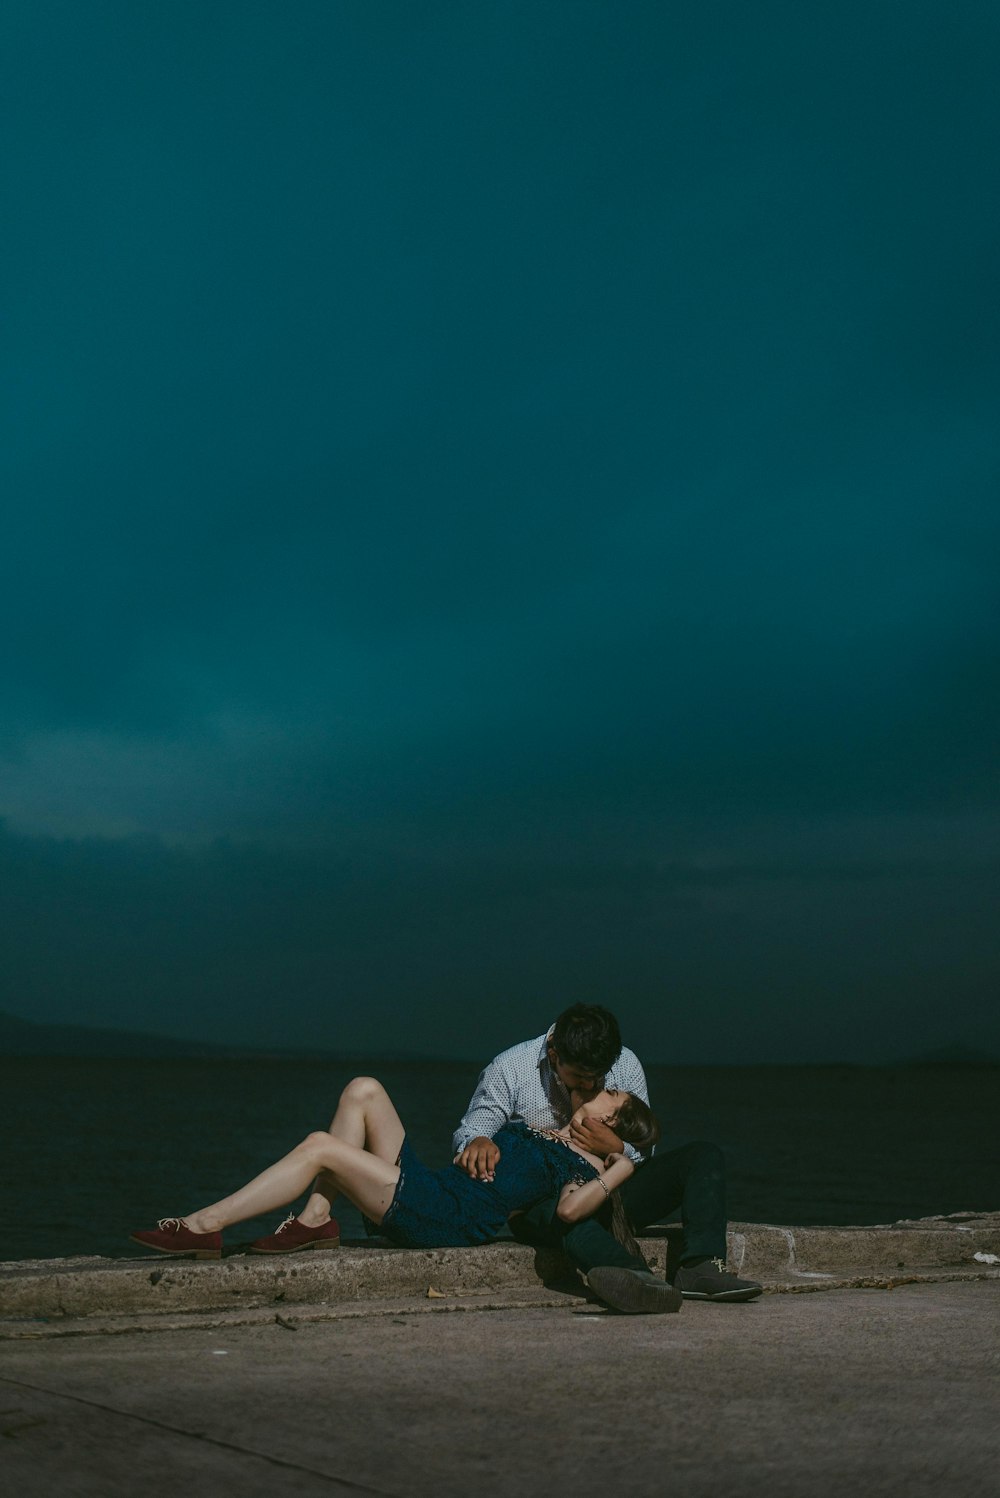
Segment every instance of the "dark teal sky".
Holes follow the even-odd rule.
[[[996,7],[985,3],[550,3],[64,3],[10,1],[0,22],[4,155],[4,541],[0,558],[0,909],[6,1009],[26,1016],[257,1043],[403,1049],[476,1057],[540,1028],[573,998],[603,999],[646,1055],[667,1060],[880,1059],[958,1043],[998,1051],[998,418]]]

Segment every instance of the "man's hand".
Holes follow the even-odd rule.
[[[623,1142],[609,1126],[592,1117],[570,1121],[570,1135],[573,1142],[593,1154],[603,1159],[613,1152],[623,1152]]]
[[[472,1140],[455,1158],[453,1163],[465,1170],[471,1178],[486,1181],[493,1181],[496,1165],[500,1158],[500,1151],[493,1140],[481,1136]]]

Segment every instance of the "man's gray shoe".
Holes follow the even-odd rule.
[[[740,1278],[726,1269],[724,1260],[717,1258],[679,1267],[674,1277],[674,1286],[685,1299],[737,1302],[746,1302],[761,1295],[763,1287],[758,1283]]]
[[[651,1272],[611,1266],[599,1266],[590,1270],[586,1277],[586,1283],[602,1301],[614,1309],[629,1314],[660,1314],[680,1311],[683,1301],[681,1292]]]

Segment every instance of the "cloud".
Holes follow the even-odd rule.
[[[983,855],[972,826],[995,826],[998,717],[995,255],[994,15],[968,2],[941,16],[850,5],[829,13],[776,2],[729,18],[637,5],[625,25],[606,7],[528,6],[513,24],[482,6],[427,17],[305,5],[289,20],[230,6],[169,16],[102,6],[39,28],[36,6],[11,11],[10,163],[21,207],[4,236],[14,304],[2,355],[17,407],[1,456],[11,505],[0,561],[0,809],[12,830],[5,847],[45,916],[19,905],[23,991],[123,1024],[135,982],[140,1013],[266,1031],[289,976],[304,1030],[324,1024],[325,994],[342,992],[379,1034],[406,1000],[461,1034],[470,993],[485,995],[500,1044],[535,1004],[509,995],[633,995],[666,1055],[665,997],[678,986],[698,1007],[752,1002],[772,1046],[792,1046],[806,993],[847,1017],[836,1044],[849,1047],[869,1001],[883,1017],[873,1049],[926,988],[929,1034],[950,981],[974,1008],[988,969],[973,878]],[[685,1046],[701,1045],[696,1018],[671,1015]]]
[[[775,829],[746,829],[728,846],[667,860],[493,855],[390,858],[376,851],[284,850],[218,843],[196,848],[168,848],[155,839],[0,838],[0,920],[7,931],[6,980],[10,1009],[30,1018],[138,1029],[231,1043],[376,1052],[388,1048],[473,1059],[543,1026],[559,1008],[578,999],[610,1003],[649,1056],[688,1061],[875,1060],[903,1056],[947,1042],[996,1047],[994,916],[999,869],[971,826],[896,826],[897,860],[837,853],[843,829],[833,824],[826,855],[803,859],[804,829],[789,828],[784,849],[767,853]],[[884,849],[890,828],[868,828],[868,846]]]

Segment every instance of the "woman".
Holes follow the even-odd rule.
[[[573,1143],[571,1125],[560,1131],[541,1132],[519,1122],[504,1124],[495,1137],[501,1153],[491,1180],[475,1180],[456,1164],[434,1171],[423,1165],[409,1148],[400,1119],[384,1088],[374,1078],[355,1078],[343,1092],[329,1131],[310,1134],[299,1146],[232,1195],[187,1216],[161,1219],[156,1229],[131,1234],[132,1240],[158,1252],[220,1258],[224,1228],[290,1203],[314,1183],[312,1192],[300,1216],[287,1218],[276,1233],[251,1245],[262,1253],[338,1244],[340,1231],[330,1215],[331,1204],[341,1192],[393,1242],[404,1247],[464,1246],[495,1239],[509,1217],[558,1192],[558,1217],[574,1223],[598,1211],[635,1168],[627,1154],[611,1153],[604,1162]],[[574,1121],[593,1115],[613,1125],[621,1138],[642,1148],[654,1143],[660,1130],[645,1103],[630,1094],[604,1091],[576,1110]]]

